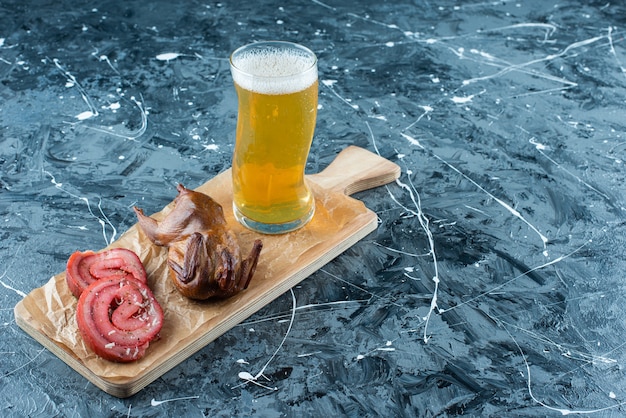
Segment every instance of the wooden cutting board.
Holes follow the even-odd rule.
[[[248,289],[226,300],[201,302],[192,301],[181,296],[170,281],[166,265],[166,249],[152,245],[136,224],[108,247],[123,247],[135,251],[144,263],[150,285],[165,314],[164,323],[159,339],[152,342],[144,358],[134,363],[126,364],[113,363],[97,357],[84,346],[75,322],[76,299],[67,288],[64,272],[55,275],[42,287],[35,289],[16,305],[14,311],[16,323],[26,332],[100,389],[117,397],[127,397],[133,395],[307,277],[377,228],[377,216],[361,202],[348,196],[353,193],[386,184],[398,178],[401,170],[397,165],[366,150],[352,146],[342,151],[322,173],[306,176],[315,194],[316,210],[312,221],[300,230],[288,234],[271,236],[258,234],[244,228],[235,221],[232,212],[232,190],[230,170],[223,172],[196,189],[211,196],[223,206],[227,222],[237,235],[244,254],[248,253],[255,238],[263,239],[264,245],[256,272]],[[171,203],[152,217],[160,219],[172,210]],[[173,199],[177,192],[172,187],[171,193]]]

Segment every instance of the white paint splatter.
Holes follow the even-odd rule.
[[[470,52],[474,54],[480,55],[482,57],[487,59],[491,61],[496,61],[497,59],[496,57],[486,52],[477,50],[475,49],[471,49]]]
[[[60,64],[59,60],[55,58],[52,60],[54,64],[57,68],[66,78],[66,87],[76,87],[81,95],[82,98],[89,108],[89,110],[81,113],[75,117],[80,120],[84,120],[98,115],[98,112],[85,90],[78,82],[75,77]]]
[[[316,354],[322,353],[322,351],[314,351],[314,352],[299,354],[296,356],[299,357],[299,358],[312,356]]]
[[[351,103],[351,99],[342,97],[342,96],[335,91],[333,87],[337,82],[337,80],[322,80],[322,84],[330,89],[330,90],[335,96],[355,110],[359,109],[359,105],[353,104]]]
[[[156,56],[156,59],[162,61],[169,61],[177,58],[181,56],[183,54],[177,53],[163,53]]]
[[[258,382],[258,380],[261,376],[267,379],[267,377],[263,375],[266,369],[276,356],[283,346],[287,338],[290,333],[295,319],[295,315],[297,308],[297,303],[295,295],[292,288],[291,290],[292,302],[292,310],[288,328],[281,342],[275,351],[269,359],[257,374],[253,376],[251,373],[244,371],[238,373],[238,377],[243,380],[247,383],[252,383],[263,388],[274,391],[279,389],[276,387],[269,387]]]
[[[199,396],[188,396],[190,397],[185,397],[175,398],[158,401],[153,398],[151,401],[151,406],[158,406],[164,403],[183,400],[199,399]]]
[[[75,118],[82,121],[93,117],[96,115],[94,112],[90,111],[85,111],[75,116]]]
[[[424,111],[415,121],[405,128],[403,130],[407,130],[411,128],[420,122],[422,118],[426,116],[434,110],[431,106],[427,105],[418,106],[424,110]]]
[[[536,227],[523,217],[521,213],[515,209],[509,204],[498,198],[483,187],[478,183],[455,166],[435,154],[431,154],[437,159],[463,177],[468,181],[503,207],[534,231],[540,238],[543,244],[544,251],[544,255],[548,257],[547,246],[548,238],[541,233],[537,227]],[[402,136],[413,144],[418,146],[423,149],[425,149],[418,141],[408,135],[401,133]]]
[[[534,137],[529,140],[530,143],[534,145],[539,153],[547,159],[558,168],[562,170],[569,175],[576,179],[577,181],[596,193],[608,201],[611,201],[611,197],[595,187],[585,181],[575,173],[570,171],[548,155],[547,153],[543,152],[547,147],[537,142]]]
[[[117,109],[118,111],[121,107],[120,103],[118,102],[114,102],[116,103],[112,103],[109,105],[103,105],[101,108],[105,110],[108,109],[113,111],[114,113]]]
[[[449,100],[451,100],[457,104],[463,104],[471,102],[474,96],[472,94],[471,96],[461,97],[455,96]]]
[[[47,175],[51,177],[51,182],[58,189],[73,197],[82,201],[87,205],[88,210],[92,217],[96,218],[99,224],[101,225],[103,234],[105,241],[108,245],[115,241],[117,231],[115,227],[104,213],[101,204],[101,198],[98,204],[98,209],[103,218],[101,218],[94,213],[89,202],[88,198],[79,196],[70,192],[62,187],[64,183],[57,182],[54,176],[46,170],[42,171]],[[108,227],[112,230],[110,238],[106,236]]]
[[[240,372],[238,373],[238,377],[243,380],[254,380],[254,376],[248,372],[243,371],[245,372]]]
[[[7,289],[10,290],[14,291],[14,292],[23,297],[24,297],[28,296],[24,292],[10,286],[4,282],[5,281],[0,280],[0,284]]]
[[[534,137],[529,140],[529,142],[534,145],[535,145],[536,149],[539,150],[547,150],[548,148],[549,147],[536,141]]]
[[[415,138],[410,136],[403,133],[401,135],[408,141],[413,145],[420,146],[418,147],[423,148],[419,141]]]

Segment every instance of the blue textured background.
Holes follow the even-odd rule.
[[[0,12],[0,415],[13,417],[308,416],[560,416],[564,413],[597,411],[592,416],[613,417],[626,415],[625,330],[626,213],[624,198],[626,171],[626,50],[624,42],[626,7],[623,2],[535,1],[270,1],[1,1]],[[136,221],[131,206],[138,204],[151,214],[173,200],[177,182],[195,188],[231,165],[237,102],[228,68],[228,53],[242,44],[267,38],[301,42],[319,54],[321,107],[308,172],[320,172],[340,150],[353,143],[378,153],[402,166],[400,182],[355,195],[380,216],[380,228],[292,290],[129,399],[118,399],[100,391],[18,328],[12,308],[25,295],[62,270],[72,251],[105,247]],[[265,375],[252,383],[238,378],[241,371],[255,375],[263,370]]]

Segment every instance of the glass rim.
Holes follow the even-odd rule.
[[[267,41],[261,41],[249,43],[236,48],[229,56],[229,62],[231,69],[236,71],[244,76],[257,78],[272,79],[276,80],[278,79],[289,78],[306,73],[317,68],[318,60],[317,55],[309,48],[303,45],[294,42],[275,40],[271,40]],[[312,57],[312,62],[310,66],[296,73],[291,74],[274,76],[270,75],[260,75],[248,72],[242,69],[235,64],[234,59],[235,55],[245,50],[266,47],[270,47],[273,46],[279,46],[287,49],[286,47],[304,52]]]

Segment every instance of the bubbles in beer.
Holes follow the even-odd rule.
[[[232,72],[234,81],[243,88],[252,91],[263,94],[286,94],[301,91],[312,85],[317,79],[317,71],[315,57],[294,49],[285,50],[276,48],[267,48],[263,49],[253,49],[236,53],[232,56],[232,63],[235,68]]]

